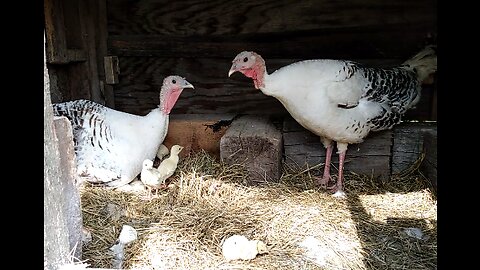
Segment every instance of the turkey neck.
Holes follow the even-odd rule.
[[[161,111],[167,115],[169,115],[169,114],[177,101],[183,89],[181,88],[174,88],[169,90],[167,89],[162,89],[160,96],[160,105]]]
[[[254,85],[256,89],[258,89],[262,90],[265,86],[265,77],[268,76],[267,71],[266,73],[266,68],[264,59],[259,55],[255,54],[257,60],[256,60],[254,66],[253,64],[252,68],[244,71],[244,75],[248,77],[253,79]]]

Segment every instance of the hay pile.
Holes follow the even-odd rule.
[[[229,166],[217,162],[206,153],[202,152],[180,161],[179,167],[168,188],[149,200],[145,196],[87,186],[81,192],[84,227],[92,233],[92,241],[83,247],[83,258],[91,267],[112,268],[112,255],[109,249],[115,242],[123,224],[131,225],[138,231],[139,239],[127,247],[124,269],[361,269],[433,269],[437,267],[436,199],[431,191],[427,181],[418,173],[383,182],[365,176],[347,175],[345,183],[347,199],[341,200],[315,188],[311,175],[319,175],[315,168],[303,171],[293,168],[286,168],[280,183],[254,187],[243,186],[246,173],[240,165]],[[221,249],[222,240],[234,234],[241,234],[250,239],[262,240],[268,245],[269,253],[257,256],[253,261],[233,261],[228,263],[222,258]],[[420,228],[423,235],[420,240],[411,236],[411,230],[406,228]]]

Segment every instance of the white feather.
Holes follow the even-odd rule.
[[[75,150],[77,165],[77,173],[81,176],[87,177],[87,181],[105,183],[110,186],[119,187],[131,182],[142,170],[142,162],[147,159],[153,160],[156,156],[160,146],[167,134],[169,122],[169,112],[175,103],[183,88],[193,88],[193,86],[183,78],[178,76],[168,76],[164,80],[160,94],[160,106],[152,110],[145,116],[141,116],[115,110],[87,100],[77,100],[53,105],[55,115],[66,115],[72,123],[75,141]]]

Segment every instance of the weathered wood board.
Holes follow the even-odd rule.
[[[248,0],[233,3],[229,1],[196,1],[192,0],[182,1],[147,0],[137,1],[118,0],[108,2],[108,26],[111,52],[120,55],[144,55],[195,57],[201,56],[216,57],[230,57],[242,50],[255,48],[264,53],[266,57],[282,58],[294,55],[301,57],[352,57],[381,58],[392,56],[407,57],[418,45],[418,41],[423,42],[429,33],[433,35],[436,30],[436,1],[429,0],[415,1],[387,2],[379,0],[357,0],[346,3],[335,1],[288,0],[279,2]]]
[[[46,51],[44,47],[44,269],[58,269],[62,265],[70,262],[70,256],[74,256],[81,261],[82,251],[82,221],[80,196],[75,185],[75,160],[71,126],[66,117],[54,119],[50,96],[50,80],[46,63]]]
[[[115,101],[117,109],[128,112],[138,114],[146,113],[159,104],[159,92],[164,78],[169,75],[176,74],[184,77],[195,86],[195,90],[187,89],[183,91],[173,109],[171,114],[221,114],[238,113],[279,114],[283,113],[284,109],[280,102],[273,98],[265,96],[258,90],[254,89],[252,81],[239,74],[235,74],[229,79],[227,75],[232,60],[218,61],[201,58],[194,59],[174,58],[165,59],[155,58],[120,57],[120,65],[119,85],[115,85]]]
[[[436,133],[437,128],[436,123],[432,122],[430,123],[406,122],[399,125],[394,128],[392,155],[392,174],[397,174],[409,168],[420,158],[421,154],[424,150],[424,143],[425,135],[432,132]],[[436,148],[436,144],[431,146]]]
[[[429,0],[392,2],[377,0],[357,0],[347,3],[336,1],[287,0],[278,2],[262,0],[256,1],[248,0],[234,3],[227,1],[180,1],[146,0],[137,1],[115,0],[107,2],[108,30],[108,53],[118,57],[120,66],[119,84],[114,85],[116,109],[133,113],[146,113],[151,106],[157,103],[158,90],[164,77],[174,73],[183,76],[195,85],[196,91],[182,94],[172,113],[187,114],[220,114],[229,113],[240,114],[289,115],[277,100],[263,95],[253,87],[252,81],[241,74],[235,74],[228,78],[227,73],[235,55],[244,50],[254,50],[265,58],[269,72],[299,60],[325,58],[348,59],[375,66],[389,66],[401,63],[422,48],[426,42],[434,40],[436,35],[436,1]],[[426,87],[418,108],[409,112],[407,119],[430,120],[433,90]]]
[[[420,170],[422,170],[427,178],[431,181],[434,188],[437,189],[437,135],[436,130],[431,132],[427,132],[424,136],[424,140],[423,149],[425,154],[425,158],[420,167]]]
[[[106,0],[46,0],[45,5],[45,23],[47,38],[49,72],[52,78],[52,102],[59,102],[78,99],[89,99],[113,108],[113,90],[111,86],[105,85],[105,76],[103,58],[107,53],[107,33]]]
[[[168,58],[146,57],[119,57],[120,66],[119,83],[115,85],[115,101],[116,109],[136,114],[145,114],[159,103],[159,92],[163,79],[170,74],[177,74],[184,77],[195,86],[195,90],[186,89],[180,96],[172,111],[172,114],[255,114],[281,116],[285,116],[289,114],[277,99],[264,95],[261,91],[254,88],[252,80],[239,73],[235,73],[229,78],[227,73],[231,65],[231,59],[211,59],[202,57],[194,58]],[[434,89],[427,85],[422,93],[422,97],[415,111],[408,112],[410,118],[427,120],[431,113],[431,101]],[[285,65],[295,62],[298,59],[269,59],[267,69],[271,72]],[[401,62],[398,60],[371,60],[361,60],[376,66],[390,66]]]
[[[372,133],[365,141],[359,144],[353,144],[349,146],[345,160],[345,171],[351,171],[360,174],[372,175],[377,177],[388,178],[390,175],[390,160],[392,141],[392,131],[382,131],[380,132]],[[283,132],[285,162],[287,166],[310,167],[325,162],[325,149],[318,136],[300,126],[293,118],[289,117],[284,119]],[[338,169],[338,155],[335,148],[332,158],[332,164]]]
[[[77,177],[72,128],[69,120],[65,117],[54,117],[53,119],[60,157],[60,168],[62,173],[62,177],[60,183],[62,190],[61,195],[63,199],[64,212],[68,234],[68,237],[71,250],[75,249],[74,256],[80,259],[82,256],[82,235],[83,221],[81,209],[81,200],[79,192],[76,188],[82,185],[81,178]]]

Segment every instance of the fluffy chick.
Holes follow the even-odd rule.
[[[160,181],[163,185],[167,179],[173,175],[177,167],[179,159],[179,153],[185,148],[179,145],[173,145],[171,148],[169,157],[161,162],[157,170],[160,174],[160,176],[159,183]]]
[[[251,260],[255,258],[259,254],[267,253],[268,252],[266,244],[262,241],[258,240],[248,240],[245,236],[237,235],[233,235],[225,240],[222,247],[222,253],[226,260],[229,261],[240,259],[245,260]]]
[[[166,156],[169,154],[169,149],[163,144],[162,143],[159,147],[159,148],[156,155],[158,159],[159,158],[161,160]]]
[[[158,170],[153,167],[153,161],[148,159],[143,160],[143,165],[140,178],[141,182],[151,191],[151,188],[158,188],[160,184],[160,180],[162,176]]]

